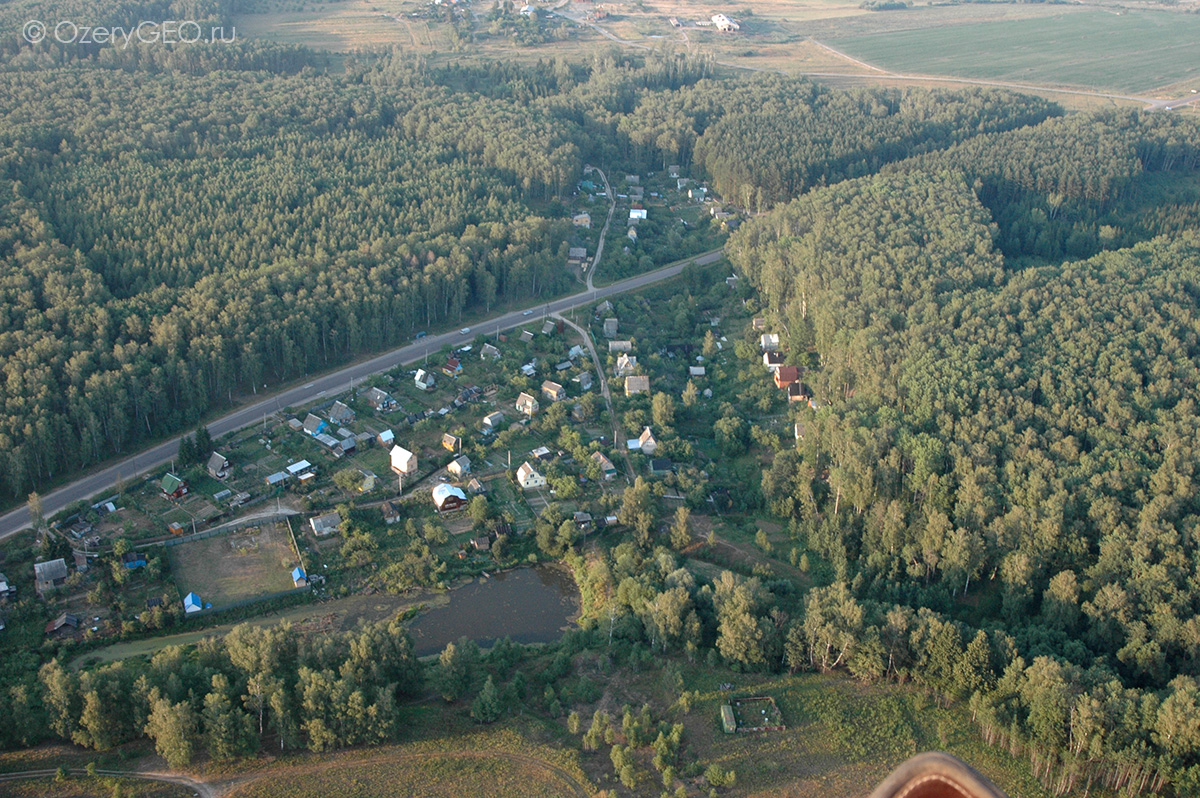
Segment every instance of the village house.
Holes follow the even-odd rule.
[[[525,462],[518,468],[517,475],[517,481],[521,488],[525,490],[542,487],[546,486],[546,481],[544,477],[536,471],[529,462]]]
[[[464,492],[460,489],[447,483],[440,483],[432,489],[432,497],[437,513],[446,513],[458,510],[466,506],[468,500]]]
[[[653,455],[657,449],[658,444],[649,426],[645,427],[638,439],[638,449],[644,454],[648,455]]]
[[[634,186],[629,188],[629,198],[633,201],[641,201],[644,197],[644,188],[640,186]]]
[[[314,472],[315,468],[309,461],[303,459],[295,463],[287,466],[285,470],[289,476],[296,477],[301,477],[306,474]]]
[[[210,476],[216,479],[223,479],[228,475],[229,465],[228,459],[224,456],[214,451],[207,462],[207,471]]]
[[[336,400],[329,410],[329,419],[334,425],[342,426],[353,423],[356,419],[356,413],[344,403]]]
[[[554,334],[557,330],[557,326],[555,321],[548,319],[542,325],[541,334],[549,336]]]
[[[394,410],[399,406],[391,395],[377,387],[371,387],[364,395],[365,400],[369,406],[378,411],[383,412]]]
[[[462,449],[462,438],[449,433],[444,433],[441,440],[441,444],[444,449],[452,453],[459,453]]]
[[[517,412],[530,417],[539,410],[540,405],[534,397],[526,392],[522,392],[516,401],[515,406]]]
[[[799,369],[795,366],[782,365],[775,370],[774,381],[777,388],[785,389],[799,380]]]
[[[46,562],[34,564],[35,575],[35,590],[41,598],[48,592],[64,584],[68,576],[68,567],[64,558],[60,558]]]
[[[764,333],[760,339],[760,349],[764,352],[770,352],[777,351],[780,347],[780,342],[779,335],[774,333]]]
[[[581,391],[587,391],[591,389],[593,384],[593,378],[591,372],[582,372],[574,377],[571,381],[578,383]]]
[[[689,377],[702,377],[706,376],[706,367],[702,366],[689,366]]]
[[[639,376],[629,376],[625,378],[625,395],[630,396],[641,393],[648,393],[650,389],[649,377],[644,375]]]
[[[467,486],[467,492],[472,495],[481,495],[486,493],[486,488],[482,482],[477,478],[472,478]]]
[[[394,432],[389,429],[380,432],[377,436],[377,441],[381,447],[389,447],[393,445],[395,440]]]
[[[392,449],[390,453],[390,466],[393,472],[402,475],[412,475],[416,473],[418,468],[418,463],[417,456],[412,452],[396,444]]]
[[[564,387],[559,383],[547,380],[542,383],[541,388],[542,396],[552,402],[564,401],[567,397],[567,393]]]
[[[615,369],[615,377],[621,377],[628,376],[637,368],[637,360],[636,356],[631,356],[625,353],[623,353],[618,356]]]
[[[629,227],[627,232],[627,236],[631,241],[636,242],[638,238],[638,233],[636,227]]]
[[[592,526],[593,519],[590,513],[583,511],[577,511],[573,513],[572,519],[578,530],[584,530]]]
[[[447,361],[441,368],[442,372],[447,376],[452,378],[462,371],[461,362],[456,358],[450,357]]]
[[[302,567],[298,566],[292,569],[291,576],[295,588],[306,587],[308,584],[307,576]]]
[[[133,570],[146,566],[148,561],[146,555],[141,552],[127,552],[121,556],[121,560],[124,567],[129,570]]]
[[[800,402],[807,402],[810,398],[804,385],[798,381],[789,384],[786,388],[787,398],[789,403]]]
[[[496,411],[482,418],[482,426],[484,431],[491,432],[497,431],[506,418],[502,411]]]
[[[170,499],[177,499],[188,494],[189,488],[185,480],[172,473],[167,473],[162,479],[160,483],[160,488],[164,496]]]
[[[523,329],[519,336],[519,340],[523,343],[530,343],[533,341],[534,335],[532,331],[526,330]]]
[[[724,14],[719,13],[712,16],[711,20],[714,26],[721,32],[733,32],[739,30],[741,26],[737,22],[732,20]]]
[[[805,425],[798,422],[794,424],[794,439],[798,442],[803,441],[805,436]]]
[[[576,227],[590,229],[591,225],[591,215],[585,212],[574,215],[571,220]]]
[[[639,209],[635,208],[630,210],[629,215],[629,219],[630,223],[635,225],[641,221],[647,219],[647,211],[644,209]]]
[[[381,507],[381,511],[385,525],[393,525],[401,520],[401,513],[399,504],[393,501],[385,501]]]
[[[434,387],[436,383],[434,375],[422,369],[418,369],[414,378],[414,382],[418,390],[427,391]]]
[[[668,173],[668,177],[673,178],[678,178],[680,173],[680,165],[669,165],[667,168]]]
[[[447,467],[447,473],[459,480],[471,471],[471,460],[465,455],[461,455],[452,461]]]
[[[656,458],[650,461],[650,471],[653,476],[664,476],[672,471],[672,465],[669,459]]]
[[[490,343],[485,343],[481,350],[481,360],[487,360],[489,359],[494,360],[501,358],[501,353],[499,349]]]
[[[584,266],[587,260],[587,249],[584,247],[570,247],[568,253],[568,265],[578,267]]]
[[[614,338],[618,331],[618,318],[606,318],[603,323],[603,335],[607,338]]]
[[[763,353],[762,360],[764,366],[769,370],[774,371],[783,365],[784,358],[781,353],[774,351],[768,351]]]
[[[4,574],[0,572],[0,600],[10,600],[16,598],[18,591],[16,586],[12,584]]]
[[[310,521],[310,525],[315,535],[319,537],[325,537],[338,530],[342,521],[340,514],[336,512],[332,512],[327,514],[313,517]]]
[[[637,175],[630,174],[625,176],[624,180],[626,184],[631,185],[640,185],[640,177],[641,176]]]
[[[615,353],[630,352],[633,347],[632,340],[614,340],[609,342],[609,353],[611,354]]]
[[[591,459],[597,463],[600,469],[602,476],[605,481],[609,481],[617,476],[617,471],[610,459],[600,452],[592,452]]]

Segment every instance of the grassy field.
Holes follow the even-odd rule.
[[[287,524],[268,524],[246,530],[179,545],[169,549],[173,573],[181,593],[196,592],[216,609],[250,597],[282,591],[293,587],[289,571],[298,564],[292,551]]]
[[[73,776],[59,782],[51,778],[7,781],[0,785],[0,794],[10,798],[99,798],[119,794],[127,798],[181,798],[194,795],[192,791],[184,786],[160,782],[125,778]]]
[[[1200,20],[1195,16],[1144,11],[1119,13],[1103,10],[1071,10],[1046,17],[1011,19],[900,30],[830,39],[830,43],[848,54],[879,67],[900,72],[1055,85],[1065,85],[1143,93],[1200,75],[1200,66],[1192,55],[1200,29]]]
[[[582,798],[595,793],[570,752],[543,746],[511,730],[498,728],[445,740],[345,753],[322,758],[308,757],[271,770],[231,793],[231,798],[367,798],[412,795],[453,798],[470,795],[519,798],[530,795]]]

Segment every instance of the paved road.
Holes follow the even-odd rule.
[[[347,390],[351,384],[398,366],[416,362],[448,345],[463,345],[472,341],[478,333],[492,334],[517,327],[524,323],[537,326],[533,313],[559,313],[615,295],[639,289],[679,274],[687,263],[694,261],[702,265],[715,262],[722,257],[722,250],[713,250],[659,269],[605,286],[537,305],[525,311],[513,311],[477,324],[466,334],[456,331],[433,335],[365,361],[350,366],[242,407],[207,425],[213,438],[262,422],[265,416],[290,406],[300,406]],[[43,512],[47,517],[82,499],[87,499],[110,489],[122,479],[129,480],[172,461],[177,455],[180,438],[174,438],[86,476],[42,496]],[[30,523],[27,507],[21,507],[0,517],[0,541],[28,527]]]

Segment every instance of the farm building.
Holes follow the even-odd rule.
[[[723,14],[719,13],[711,17],[712,23],[720,32],[733,32],[740,29],[740,24]]]
[[[392,449],[390,453],[390,463],[392,471],[398,474],[411,475],[417,473],[418,463],[416,455],[412,452],[396,444]]]
[[[35,589],[39,596],[43,596],[47,592],[64,584],[68,576],[68,567],[64,558],[60,558],[46,562],[34,564],[35,575]]]
[[[322,537],[326,536],[338,530],[342,521],[339,513],[333,512],[310,519],[310,525],[315,535]]]
[[[209,475],[216,479],[224,479],[228,474],[229,466],[229,462],[227,458],[219,453],[213,451],[207,463],[207,471]]]
[[[519,468],[517,472],[517,480],[522,489],[526,490],[546,486],[546,479],[534,469],[529,462],[525,462]]]
[[[727,704],[721,704],[720,711],[723,730],[727,734],[734,734],[737,730],[737,725],[735,716],[732,707]]]
[[[467,504],[467,496],[462,490],[447,483],[440,483],[432,489],[432,496],[437,512],[444,513],[460,509]]]

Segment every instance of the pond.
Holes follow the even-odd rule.
[[[579,595],[575,583],[564,569],[556,567],[529,567],[498,574],[450,591],[448,603],[425,612],[409,625],[416,652],[419,656],[438,654],[450,642],[466,637],[485,647],[506,636],[519,644],[555,642],[579,615]]]

